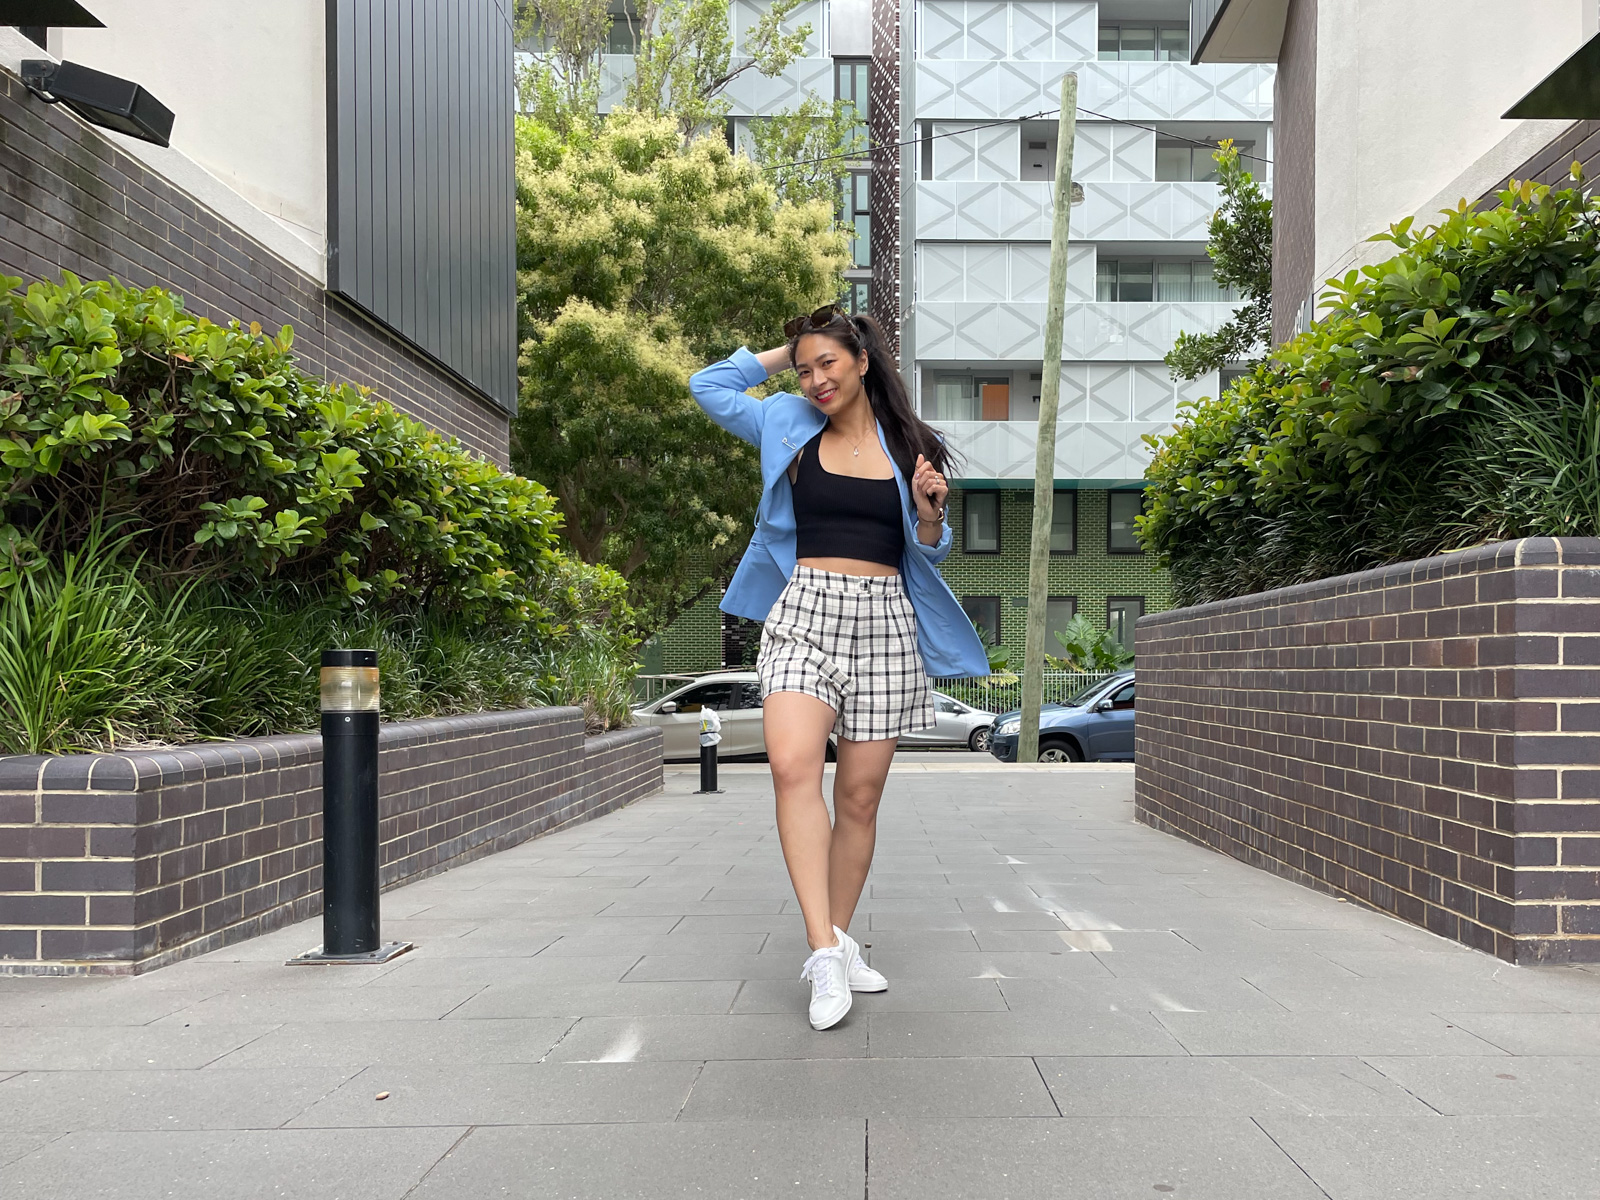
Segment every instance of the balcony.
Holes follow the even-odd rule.
[[[1075,303],[1065,306],[1063,360],[1099,362],[1160,362],[1172,348],[1179,332],[1211,332],[1225,322],[1239,306],[1233,303]],[[924,302],[915,305],[915,357],[920,361],[962,363],[1038,361],[1042,358],[1046,304],[1041,302]]]
[[[1146,433],[1158,434],[1170,427],[1170,420],[1153,422],[1074,422],[1063,418],[1058,425],[1054,479],[1104,486],[1135,482],[1141,478],[1151,455],[1140,439]],[[972,422],[937,422],[937,426],[966,460],[957,482],[969,483],[1031,480],[1034,476],[1038,426],[1034,422],[976,421]]]
[[[1066,71],[1078,72],[1080,105],[1113,118],[1146,121],[1272,121],[1274,67],[1255,63],[1191,65],[1173,62],[976,60],[923,59],[915,63],[915,116],[922,120],[1018,119],[1059,107],[1060,81]]]
[[[915,184],[915,236],[922,240],[953,241],[1050,241],[1053,210],[1053,183],[1049,181],[966,181],[934,180]],[[1209,219],[1220,202],[1219,186],[1208,182],[1084,182],[1085,202],[1072,211],[1069,236],[1076,241],[1153,241],[1206,242]]]

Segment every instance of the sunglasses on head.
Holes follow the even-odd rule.
[[[836,303],[816,309],[812,314],[796,317],[786,322],[783,328],[786,337],[794,338],[809,330],[815,330],[825,328],[834,322],[836,318],[846,315]]]

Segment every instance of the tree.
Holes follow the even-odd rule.
[[[1221,287],[1235,289],[1245,303],[1231,319],[1214,332],[1202,334],[1181,333],[1165,360],[1174,379],[1192,380],[1232,362],[1250,360],[1256,352],[1270,344],[1272,315],[1272,202],[1262,194],[1253,176],[1242,166],[1231,139],[1222,141],[1215,154],[1223,200],[1209,223],[1207,252],[1214,264],[1215,281]]]
[[[709,424],[686,389],[691,371],[745,343],[759,346],[775,342],[784,319],[836,297],[847,245],[825,204],[783,202],[757,166],[714,136],[684,140],[674,120],[619,110],[596,131],[575,130],[564,136],[528,117],[518,124],[518,244],[520,392],[513,459],[519,471],[544,482],[558,498],[571,548],[587,563],[608,563],[628,577],[631,600],[648,628],[660,628],[726,572],[745,544],[761,488],[756,451]]]
[[[754,120],[750,126],[755,160],[764,168],[780,195],[795,202],[818,201],[833,205],[839,204],[841,181],[850,173],[849,160],[867,158],[868,142],[863,116],[853,101],[844,100],[827,102],[810,95],[797,108],[788,112]]]
[[[633,12],[625,12],[636,72],[626,87],[625,106],[650,116],[673,116],[685,138],[721,126],[730,108],[725,89],[751,69],[773,78],[803,54],[812,30],[808,24],[785,30],[784,23],[804,0],[775,0],[745,37],[743,47],[735,47],[727,0],[646,0]],[[520,79],[524,109],[559,132],[597,124],[601,67],[615,19],[608,0],[527,0],[518,10],[518,41],[539,47]]]

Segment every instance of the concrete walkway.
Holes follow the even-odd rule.
[[[321,940],[314,922],[134,979],[0,979],[0,1196],[24,1198],[584,1198],[1119,1199],[1124,1197],[1319,1198],[1596,1197],[1600,1183],[1600,974],[1574,969],[1517,969],[1133,824],[1129,770],[1005,768],[955,754],[895,770],[886,799],[876,865],[853,930],[892,988],[862,998],[841,1027],[819,1035],[805,1023],[804,943],[775,838],[767,778],[760,768],[724,769],[725,796],[692,797],[693,774],[673,771],[666,795],[387,895],[384,933],[420,943],[390,968],[285,968],[281,960]]]

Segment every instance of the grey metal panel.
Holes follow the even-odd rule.
[[[1199,63],[1201,55],[1212,33],[1214,24],[1230,0],[1191,0],[1190,25],[1191,63]]]
[[[510,9],[504,0],[328,0],[330,286],[510,411],[516,405],[512,43]]]

